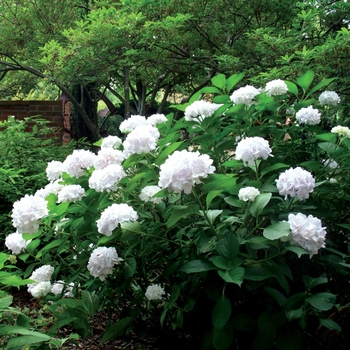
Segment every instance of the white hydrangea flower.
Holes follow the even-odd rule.
[[[119,137],[110,135],[110,136],[107,137],[102,139],[101,148],[101,149],[112,148],[116,149],[122,144],[122,140]]]
[[[147,153],[152,150],[156,149],[157,145],[156,144],[160,136],[160,134],[157,128],[147,124],[136,128],[128,134],[123,144],[125,157],[129,157],[130,155],[135,154]]]
[[[340,103],[340,98],[336,92],[334,91],[325,91],[321,93],[319,97],[319,101],[321,105],[336,105]]]
[[[57,195],[64,186],[64,185],[60,183],[63,180],[59,179],[49,183],[43,188],[36,191],[34,195],[37,197],[45,198],[51,194],[53,194]]]
[[[350,129],[347,127],[342,126],[338,125],[339,126],[336,126],[331,129],[331,133],[333,133],[337,134],[342,137],[346,137],[350,138]]]
[[[333,178],[330,178],[328,179],[331,184],[334,184],[338,182],[337,179]]]
[[[307,216],[301,213],[296,214],[298,215],[289,214],[288,221],[290,225],[292,241],[310,252],[310,257],[318,253],[318,250],[325,247],[325,240],[326,232],[325,227],[322,227],[321,220],[311,215]]]
[[[191,193],[193,185],[201,183],[200,178],[206,178],[210,174],[214,173],[215,167],[211,165],[213,161],[208,155],[201,155],[198,151],[194,152],[190,152],[186,150],[176,151],[171,155],[167,159],[160,167],[160,172],[158,186],[162,188],[167,188],[176,192],[179,193],[183,191],[187,194]]]
[[[145,294],[146,298],[149,300],[158,300],[163,299],[163,295],[165,294],[164,288],[157,284],[153,284],[148,286],[146,291]]]
[[[5,239],[5,246],[13,252],[11,253],[17,255],[26,250],[27,245],[32,241],[30,240],[24,240],[22,234],[21,234],[16,231],[16,232],[9,234]]]
[[[67,157],[63,163],[63,166],[65,170],[70,176],[78,178],[83,176],[87,170],[94,166],[93,165],[96,155],[90,151],[84,150],[74,150],[72,154],[67,156]]]
[[[66,202],[74,202],[79,201],[86,195],[85,193],[85,189],[79,185],[65,185],[58,194],[58,196],[57,203]]]
[[[65,171],[64,166],[62,162],[53,160],[54,161],[50,161],[47,165],[46,171],[47,177],[49,181],[53,181],[58,179],[63,175],[61,174]]]
[[[19,233],[25,233],[30,234],[37,233],[39,228],[39,220],[48,215],[47,201],[45,199],[31,195],[26,195],[14,203],[13,206],[12,215],[11,213],[13,227],[16,227]]]
[[[30,278],[38,283],[45,281],[50,281],[52,275],[54,271],[54,267],[53,267],[50,265],[43,265],[32,272]]]
[[[93,171],[89,179],[89,187],[94,190],[98,192],[102,192],[106,190],[107,192],[116,191],[118,187],[118,184],[121,179],[126,176],[126,174],[122,166],[118,164],[111,164],[102,169],[98,169]]]
[[[250,106],[254,98],[259,94],[260,94],[260,91],[254,87],[249,85],[244,86],[246,87],[242,87],[234,91],[230,97],[231,101],[235,104],[239,104],[242,103],[248,106]]]
[[[120,223],[130,221],[136,221],[138,218],[137,212],[130,206],[124,203],[120,204],[115,203],[108,207],[101,213],[101,217],[97,221],[98,232],[107,236],[111,236],[113,231]]]
[[[147,186],[142,189],[142,190],[139,197],[142,201],[147,202],[151,202],[155,204],[158,204],[162,202],[162,198],[158,197],[156,198],[152,198],[152,196],[161,190],[161,188],[157,186]]]
[[[266,95],[268,96],[272,96],[283,95],[287,93],[288,89],[287,85],[286,84],[283,80],[279,79],[275,80],[273,80],[267,83],[265,87]]]
[[[131,117],[125,120],[120,124],[119,128],[122,133],[127,133],[132,131],[138,127],[140,126],[149,125],[149,124],[144,116],[136,115],[131,115]]]
[[[147,118],[147,121],[150,125],[155,126],[159,124],[165,123],[168,120],[164,114],[154,114]]]
[[[255,160],[262,158],[262,159],[266,160],[269,156],[274,157],[271,153],[272,151],[267,140],[266,140],[261,137],[248,137],[238,142],[235,152],[235,156],[237,160],[242,160],[246,164],[253,165]]]
[[[103,169],[109,165],[114,164],[121,164],[125,158],[125,156],[123,152],[119,150],[116,150],[112,148],[102,148],[98,153],[95,159],[93,164],[95,169]]]
[[[200,100],[201,101],[196,101],[194,102],[190,105],[186,107],[184,116],[186,121],[202,121],[204,118],[212,116],[213,114],[222,104],[218,104],[212,103],[206,101]]]
[[[300,123],[304,123],[310,125],[315,125],[320,123],[321,121],[320,116],[321,118],[321,113],[316,109],[315,109],[311,106],[310,106],[306,108],[301,108],[296,114],[295,116],[296,120]]]
[[[246,201],[244,202],[250,201],[254,201],[256,197],[260,194],[260,192],[257,188],[249,186],[240,189],[238,194],[238,198],[242,201]]]
[[[328,167],[332,169],[335,169],[339,167],[339,165],[335,160],[331,159],[322,159],[321,162],[325,167]]]
[[[45,296],[49,293],[51,292],[51,287],[52,289],[51,282],[49,281],[43,281],[36,284],[33,284],[29,285],[28,290],[29,293],[35,298],[39,298]]]
[[[94,249],[90,256],[87,267],[90,273],[94,277],[98,277],[103,282],[108,275],[113,273],[113,269],[114,265],[119,264],[120,261],[123,261],[123,259],[119,258],[115,248],[113,247],[99,247]]]
[[[300,200],[303,200],[309,198],[309,194],[313,192],[315,185],[315,180],[311,173],[299,167],[291,168],[280,174],[279,178],[276,180],[276,185],[279,191],[279,194],[285,196],[286,200],[289,194],[292,197],[296,197]]]
[[[51,288],[51,292],[56,295],[61,294],[64,289],[64,293],[63,296],[66,297],[71,298],[74,296],[72,292],[74,287],[74,283],[72,281],[69,285],[65,286],[65,282],[62,280],[58,280],[57,282],[53,284]]]

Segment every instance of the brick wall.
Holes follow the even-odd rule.
[[[7,120],[9,116],[13,116],[17,119],[22,120],[26,117],[30,117],[37,116],[48,121],[48,126],[54,128],[53,134],[49,137],[56,138],[63,143],[68,143],[70,140],[70,106],[69,102],[57,100],[59,101],[0,101],[0,121]]]

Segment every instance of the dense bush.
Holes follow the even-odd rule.
[[[313,331],[320,326],[340,332],[340,326],[329,316],[348,303],[348,260],[350,131],[339,119],[337,112],[338,96],[335,92],[319,93],[334,81],[330,78],[313,85],[313,73],[309,71],[294,82],[271,81],[261,91],[248,85],[230,93],[243,78],[242,73],[226,78],[219,74],[212,79],[213,86],[204,88],[185,105],[173,106],[185,112],[183,119],[175,121],[172,116],[155,115],[147,119],[136,115],[121,124],[120,129],[126,135],[124,141],[111,137],[104,139],[97,155],[87,151],[75,151],[62,162],[50,162],[47,168],[49,183],[44,189],[15,203],[12,215],[19,236],[6,246],[22,251],[17,256],[28,265],[23,276],[36,282],[28,285],[28,292],[44,301],[55,301],[49,307],[58,321],[48,334],[54,334],[59,326],[70,324],[85,338],[91,330],[89,320],[97,310],[106,309],[121,319],[107,328],[102,343],[133,329],[141,336],[157,339],[157,346],[164,348],[171,342],[189,348],[226,349],[236,343],[239,348],[266,349],[296,349],[304,347]],[[203,97],[212,99],[213,103],[198,100]],[[75,299],[61,298],[73,294]]]

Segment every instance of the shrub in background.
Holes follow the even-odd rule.
[[[107,309],[113,319],[116,314],[120,319],[107,328],[101,343],[134,329],[140,336],[155,337],[159,348],[177,340],[181,346],[226,349],[234,343],[240,348],[265,349],[295,349],[304,347],[309,336],[319,325],[341,332],[340,327],[330,316],[348,303],[349,288],[347,280],[349,264],[348,245],[349,199],[350,131],[338,118],[335,92],[317,97],[334,79],[327,79],[312,86],[314,74],[310,70],[294,82],[277,80],[270,82],[262,90],[248,85],[232,91],[243,78],[243,74],[236,74],[228,78],[219,74],[212,79],[213,86],[203,88],[186,105],[172,106],[185,112],[182,119],[174,121],[172,116],[154,115],[147,119],[141,116],[134,116],[119,125],[126,138],[109,137],[99,142],[101,149],[97,155],[85,150],[76,150],[62,162],[50,162],[46,170],[50,183],[33,195],[24,197],[15,203],[12,214],[13,223],[23,240],[18,257],[28,265],[22,276],[36,281],[27,290],[44,301],[55,301],[49,308],[59,322],[51,329],[52,335],[61,325],[72,324],[80,335],[87,337],[91,331],[89,320],[96,310]],[[64,285],[61,292],[55,296],[53,285],[58,281]],[[76,298],[62,298],[68,289]],[[186,130],[188,138],[183,141],[181,130]],[[203,97],[212,99],[212,103],[197,100]],[[19,249],[18,244],[7,245],[9,249]]]

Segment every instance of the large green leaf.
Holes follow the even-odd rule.
[[[232,310],[231,304],[228,298],[226,298],[223,294],[217,301],[213,310],[212,317],[212,322],[214,329],[218,329],[224,327],[227,323],[230,318]]]
[[[215,349],[218,350],[225,350],[229,348],[233,340],[234,334],[232,328],[229,324],[228,324],[223,327],[219,329],[214,329],[213,332],[213,344]]]
[[[199,206],[197,205],[192,205],[190,206],[183,206],[173,207],[172,209],[172,213],[166,223],[169,228],[173,227],[177,222],[183,218],[193,214],[198,214],[199,212]]]
[[[288,236],[290,232],[290,224],[287,222],[280,222],[275,224],[274,224],[267,227],[263,230],[263,236],[269,240],[273,240]]]
[[[342,329],[339,324],[334,321],[330,319],[320,319],[320,323],[325,327],[330,330],[334,330],[340,332],[342,331]]]
[[[0,310],[5,308],[11,305],[13,298],[11,295],[5,295],[0,298]]]
[[[125,318],[120,320],[112,324],[103,335],[103,336],[100,342],[100,345],[106,342],[107,341],[113,340],[118,336],[122,334],[131,323],[134,319],[131,317],[127,317]]]
[[[291,92],[294,96],[298,97],[299,92],[298,91],[298,87],[294,83],[289,81],[285,81],[286,84],[288,88],[288,91]]]
[[[244,78],[245,73],[237,73],[239,74],[234,74],[229,77],[226,81],[226,88],[229,93],[235,85]]]
[[[308,89],[312,82],[314,78],[314,72],[310,70],[308,70],[305,74],[300,77],[299,76],[296,80],[299,86],[305,91]]]
[[[207,261],[201,260],[193,260],[186,263],[186,264],[181,267],[180,271],[182,271],[188,273],[196,273],[203,272],[216,269],[216,267],[211,263]]]
[[[312,88],[310,90],[308,93],[308,95],[310,95],[315,92],[327,86],[337,78],[328,78],[323,80],[317,84]]]
[[[335,295],[331,293],[326,292],[322,293],[319,293],[315,294],[307,299],[308,302],[315,308],[322,311],[326,311],[331,309],[334,306],[336,298],[336,295]]]
[[[256,197],[254,201],[250,207],[250,213],[256,218],[258,217],[269,202],[272,196],[272,193],[262,193]]]
[[[82,304],[88,313],[89,315],[93,316],[97,311],[99,307],[99,299],[97,295],[93,293],[91,293],[86,290],[82,290],[81,292],[82,298]]]
[[[223,280],[229,283],[233,283],[239,285],[239,286],[242,284],[244,275],[245,273],[245,269],[242,267],[236,267],[236,268],[229,270],[224,271],[220,270],[218,270],[218,273]]]
[[[166,158],[180,147],[183,143],[183,141],[179,142],[175,142],[171,144],[159,155],[155,161],[155,164],[159,166],[165,162]]]
[[[226,85],[226,78],[224,74],[218,73],[220,74],[215,75],[211,80],[212,84],[219,89],[223,89]]]

